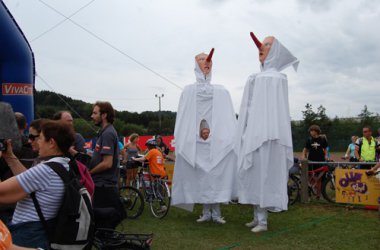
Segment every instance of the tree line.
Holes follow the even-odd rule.
[[[356,117],[348,118],[340,118],[336,117],[332,119],[327,116],[325,107],[321,105],[314,110],[311,104],[307,103],[303,112],[303,120],[291,122],[294,151],[301,151],[308,136],[308,129],[312,124],[316,124],[320,126],[323,134],[326,134],[331,150],[332,151],[345,151],[350,141],[352,135],[362,136],[362,127],[368,125],[372,127],[377,137],[376,129],[380,127],[380,115],[369,111],[365,104],[363,110]],[[38,91],[35,95],[36,112],[35,113],[36,118],[51,118],[56,111],[63,110],[70,110],[74,118],[74,128],[86,138],[91,138],[95,136],[98,128],[93,125],[90,117],[92,112],[93,104],[88,103],[78,100],[50,91]],[[127,136],[135,132],[141,135],[153,135],[157,134],[166,135],[173,135],[176,116],[176,112],[168,111],[161,111],[161,131],[159,127],[159,111],[146,111],[141,113],[125,111],[116,111],[116,117],[114,125],[120,136]]]
[[[86,138],[91,138],[96,135],[98,128],[94,126],[90,118],[94,104],[78,100],[73,99],[64,95],[49,91],[37,91],[35,95],[35,118],[51,118],[58,111],[63,110],[67,110],[71,111],[74,119],[74,128]],[[132,133],[137,133],[140,135],[153,135],[157,134],[166,135],[172,135],[174,131],[176,112],[166,111],[161,111],[161,131],[159,128],[159,111],[146,111],[141,113],[125,111],[117,111],[116,109],[114,125],[119,134],[126,137]]]
[[[309,127],[314,124],[319,125],[322,131],[327,137],[331,152],[345,151],[351,142],[351,136],[355,135],[361,137],[362,135],[362,128],[365,126],[371,126],[373,131],[373,136],[378,136],[377,129],[380,128],[380,119],[379,115],[369,111],[367,105],[364,106],[360,114],[355,117],[349,118],[340,118],[336,117],[331,120],[326,114],[326,109],[322,104],[314,111],[311,104],[307,103],[303,112],[302,110],[303,120],[299,121],[292,121],[292,132],[294,151],[300,151],[303,149],[305,142],[309,135],[308,130]]]

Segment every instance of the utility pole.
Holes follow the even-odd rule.
[[[158,95],[160,94],[155,94],[155,97],[159,99],[159,133],[161,133],[161,98],[165,97],[164,96],[164,94]]]

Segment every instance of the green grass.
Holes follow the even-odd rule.
[[[267,232],[255,234],[243,225],[252,220],[252,207],[245,205],[222,205],[222,214],[228,222],[224,225],[219,225],[212,222],[200,223],[195,222],[201,213],[201,206],[197,204],[193,214],[177,208],[171,208],[167,217],[163,219],[157,219],[152,216],[148,207],[146,206],[143,214],[140,218],[133,220],[125,220],[119,230],[132,233],[154,233],[153,250],[160,250],[212,249],[217,250],[231,249],[235,250],[246,249],[356,249],[380,249],[380,222],[377,211],[358,209],[349,210],[343,207],[339,207],[320,202],[321,203],[297,204],[289,207],[288,212],[276,213],[270,213],[268,222],[269,228]]]

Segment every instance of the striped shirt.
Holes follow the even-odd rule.
[[[64,193],[64,184],[61,178],[48,166],[42,162],[15,177],[24,191],[29,194],[36,191],[36,197],[40,205],[45,220],[55,218],[61,205]],[[16,224],[24,222],[36,221],[40,221],[39,217],[35,209],[32,198],[28,195],[27,197],[17,203],[15,211],[12,220],[12,224]],[[61,163],[68,171],[69,167],[69,158],[63,157],[55,157],[45,162],[56,162]]]

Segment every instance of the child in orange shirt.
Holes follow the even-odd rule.
[[[143,162],[148,159],[151,174],[158,175],[160,175],[160,178],[163,178],[167,176],[164,165],[164,159],[162,153],[156,148],[157,146],[157,142],[153,139],[149,139],[145,144],[149,150],[146,155],[140,158],[138,158],[132,157],[132,159],[136,161]]]

